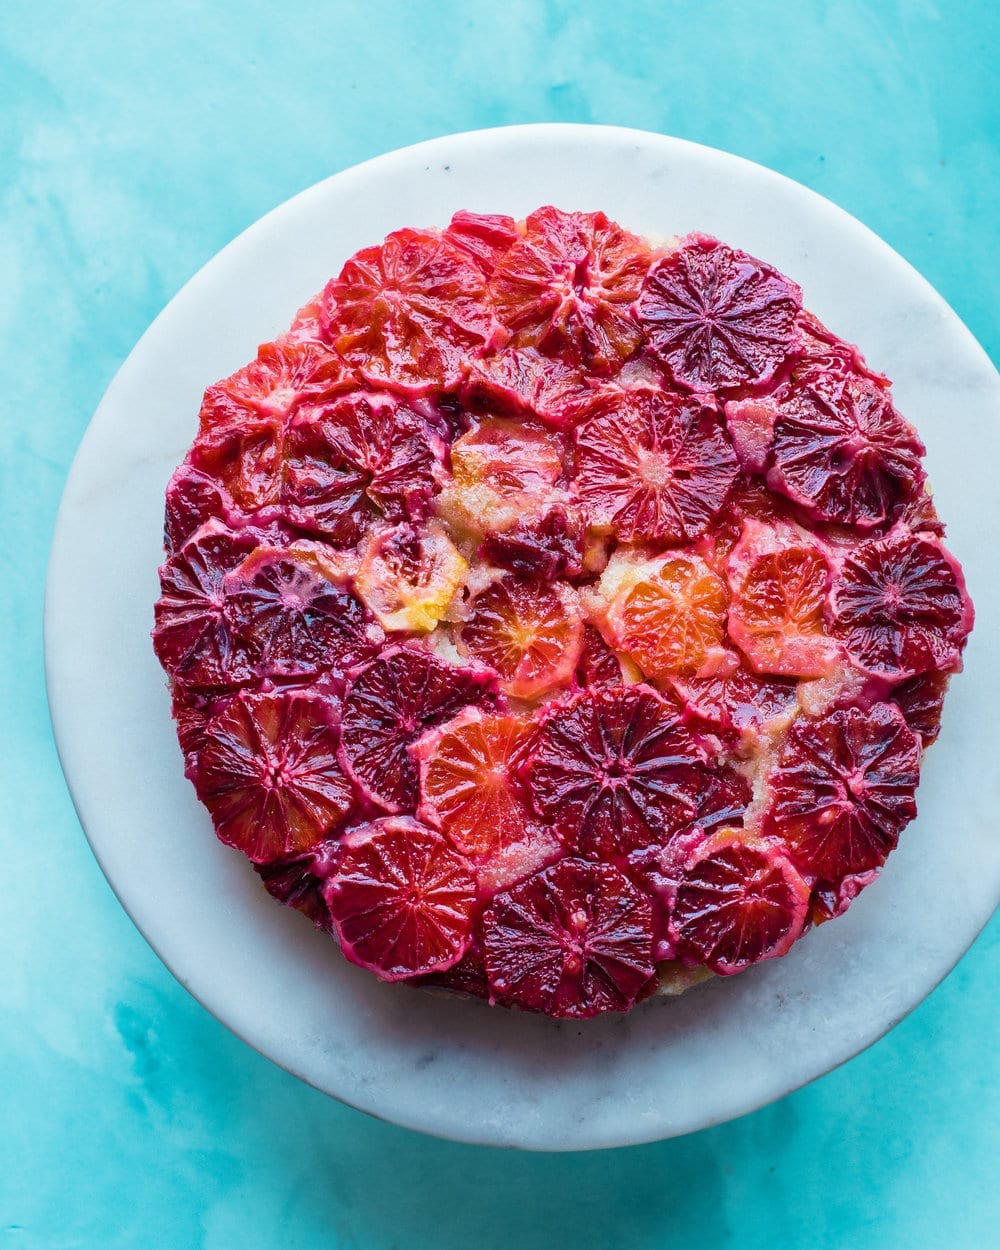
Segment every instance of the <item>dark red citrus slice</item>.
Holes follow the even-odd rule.
[[[468,949],[459,962],[442,972],[429,974],[424,977],[415,978],[409,983],[422,986],[447,990],[488,1000],[490,994],[488,982],[483,961],[483,953],[480,945],[474,936]]]
[[[495,702],[495,677],[487,671],[453,665],[426,651],[399,647],[386,649],[357,675],[344,702],[341,731],[345,766],[373,804],[390,812],[415,811],[419,796],[418,774],[408,748],[426,731],[452,718],[466,706]]]
[[[470,567],[447,535],[445,528],[432,522],[425,530],[404,524],[374,532],[367,541],[355,582],[358,594],[386,630],[425,633],[435,629],[465,580]]]
[[[732,656],[730,665],[716,675],[704,678],[678,677],[673,680],[674,687],[690,713],[697,719],[721,730],[763,730],[789,713],[796,703],[797,681],[779,678],[763,678],[745,668],[736,656]]]
[[[930,746],[937,738],[940,731],[944,700],[950,674],[931,671],[909,679],[893,689],[889,698],[900,708],[910,729],[920,736],[924,747]]]
[[[890,384],[886,376],[871,369],[856,346],[839,338],[806,309],[801,309],[797,319],[802,341],[799,350],[789,363],[789,381],[793,387],[800,385],[819,374],[833,374],[843,377],[862,377],[887,390]]]
[[[915,535],[901,526],[884,539],[872,539],[858,545],[845,560],[832,592],[832,633],[842,641],[854,662],[866,671],[899,679],[935,669],[954,671],[960,666],[960,653],[973,622],[973,611],[959,566],[938,540],[928,535]]]
[[[337,738],[327,697],[292,691],[272,694],[239,693],[208,725],[193,777],[198,795],[211,813],[219,840],[238,849],[256,862],[265,862],[318,844],[341,824],[353,802],[352,790],[337,761]]]
[[[669,544],[688,542],[705,531],[724,504],[738,474],[738,462],[717,415],[693,399],[666,392],[638,389],[627,392],[617,410],[593,418],[576,429],[577,463],[576,486],[587,517],[596,530],[613,532],[621,541],[654,540]]]
[[[817,678],[829,672],[841,654],[836,642],[826,633],[825,608],[832,572],[824,553],[805,536],[780,533],[749,520],[729,562],[732,595],[727,626],[729,636],[758,673]]]
[[[490,856],[528,837],[534,824],[515,774],[534,729],[533,721],[507,715],[484,715],[477,709],[471,709],[421,739],[413,749],[421,772],[421,818],[440,828],[459,850],[471,856]]]
[[[561,430],[570,429],[586,411],[591,393],[582,370],[564,361],[546,357],[536,350],[508,348],[472,363],[463,391],[463,401],[472,411],[484,413],[502,413],[535,418],[546,426]]]
[[[415,413],[387,395],[353,394],[331,403],[303,410],[307,418],[293,426],[289,434],[282,501],[289,521],[338,545],[354,544],[374,521],[420,521],[427,515],[433,495],[440,489],[442,442]]]
[[[468,252],[437,232],[404,229],[388,235],[383,244],[357,252],[325,289],[322,299],[321,326],[325,339],[373,383],[425,395],[455,385],[465,370],[465,360],[496,335],[496,326],[485,298],[485,278],[479,265]]]
[[[173,475],[167,488],[164,530],[164,546],[168,555],[178,550],[208,521],[217,519],[227,523],[233,511],[233,505],[227,494],[215,480],[184,463]]]
[[[688,236],[677,249],[652,266],[637,305],[638,317],[652,351],[677,382],[696,391],[766,383],[799,342],[795,319],[801,306],[801,293],[797,285],[763,262],[707,236]]]
[[[154,648],[161,665],[174,679],[196,690],[233,686],[249,679],[252,674],[250,658],[235,641],[226,611],[226,575],[246,558],[256,545],[260,534],[230,531],[217,522],[209,522],[196,537],[168,559],[160,571],[161,595],[155,607]]]
[[[781,837],[803,871],[829,879],[880,867],[897,842],[902,828],[917,815],[914,793],[919,778],[920,744],[894,705],[876,702],[868,709],[842,708],[815,720],[801,719],[791,727],[769,779],[770,801],[768,828]]]
[[[235,428],[264,419],[281,424],[290,416],[297,404],[306,399],[327,396],[356,387],[358,382],[343,360],[319,342],[279,341],[262,344],[255,360],[228,378],[207,389],[202,406],[200,418],[202,432],[222,427]]]
[[[446,239],[471,256],[487,278],[492,274],[498,260],[520,237],[515,220],[509,216],[475,213],[463,210],[455,213],[443,234]]]
[[[581,576],[584,570],[584,528],[578,510],[561,505],[556,505],[540,517],[518,520],[511,529],[488,535],[477,553],[480,559],[526,578],[547,581]]]
[[[230,694],[202,693],[175,681],[171,693],[172,715],[175,723],[178,741],[185,758],[185,775],[190,777],[198,755],[205,744],[205,730],[210,721],[225,707]]]
[[[441,834],[409,818],[387,817],[348,833],[343,837],[336,871],[324,884],[324,895],[345,957],[376,974],[381,980],[394,981],[447,969],[460,960],[470,944],[476,888],[465,858],[450,847]]]
[[[458,646],[463,653],[493,668],[505,693],[530,700],[572,682],[582,645],[582,617],[574,592],[563,584],[545,585],[509,574],[488,586],[473,599],[469,612],[458,633]]]
[[[355,595],[332,576],[317,553],[306,549],[279,550],[265,546],[259,548],[228,578],[225,609],[235,641],[251,659],[259,676],[300,677],[331,669],[339,674],[372,658],[384,637]]]
[[[329,838],[306,850],[283,856],[272,861],[255,865],[255,870],[270,895],[279,902],[301,912],[309,918],[317,928],[330,931],[332,926],[323,893],[323,882],[334,872],[339,848],[339,838]]]
[[[614,866],[567,858],[495,897],[483,918],[485,964],[492,993],[500,1002],[558,1017],[586,1018],[608,1011],[627,1011],[654,974],[653,956],[652,905]]]
[[[876,880],[879,874],[878,868],[867,872],[847,875],[834,882],[820,880],[813,885],[809,914],[809,922],[816,926],[844,914],[861,891]]]
[[[600,586],[612,596],[606,612],[608,639],[638,665],[642,672],[656,681],[668,681],[675,676],[712,673],[724,656],[725,619],[729,595],[725,584],[700,558],[679,555],[648,566],[629,567],[624,559],[618,568],[612,561]]]
[[[622,659],[607,643],[598,630],[591,625],[585,625],[581,653],[577,671],[577,683],[583,689],[588,689],[606,686],[619,686],[624,684],[626,675]],[[638,679],[639,673],[629,674],[632,680]]]
[[[791,498],[820,520],[871,528],[884,520],[923,488],[923,447],[912,428],[895,409],[884,389],[866,379],[818,374],[779,405],[773,427],[772,465],[766,477],[771,488]]]
[[[720,975],[736,974],[761,960],[783,956],[802,933],[806,921],[810,889],[785,854],[776,847],[737,830],[721,830],[695,849],[685,866],[676,892],[668,931],[682,962],[702,964]]]
[[[597,371],[614,369],[636,350],[642,338],[631,307],[639,292],[651,260],[648,246],[600,213],[567,213],[548,206],[527,217],[522,238],[499,259],[489,284],[490,297],[500,319],[511,333],[516,347],[532,347]]]
[[[678,712],[647,685],[637,685],[588,691],[555,706],[543,720],[526,763],[525,777],[533,806],[571,849],[604,856],[663,842],[694,817],[703,780],[704,754],[681,723]]]

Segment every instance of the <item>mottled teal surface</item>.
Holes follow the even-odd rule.
[[[43,688],[40,627],[44,569],[57,502],[75,448],[104,388],[148,322],[194,271],[257,216],[315,180],[379,152],[450,131],[530,120],[598,121],[645,127],[716,145],[775,167],[832,198],[883,235],[940,289],[996,359],[1000,354],[998,173],[997,6],[987,0],[790,0],[786,3],[607,0],[312,3],[6,0],[0,7],[0,359],[3,363],[0,628],[3,650],[0,962],[0,1245],[16,1250],[346,1247],[408,1250],[716,1247],[988,1250],[999,1243],[998,926],[996,921],[948,981],[894,1033],[843,1069],[758,1114],[681,1141],[585,1156],[528,1156],[450,1145],[375,1122],[300,1085],[229,1035],[173,981],[134,930],[97,869],[68,800],[51,741]]]

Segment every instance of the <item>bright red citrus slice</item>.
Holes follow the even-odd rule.
[[[210,522],[190,541],[167,560],[160,571],[161,595],[155,607],[154,648],[160,663],[174,679],[196,690],[232,686],[248,680],[252,674],[251,659],[235,640],[226,610],[226,575],[246,558],[259,541],[260,534],[228,531],[220,522]]]
[[[639,293],[651,259],[648,246],[600,213],[567,213],[547,206],[530,215],[525,221],[524,234],[498,261],[488,287],[496,312],[518,347],[532,347],[597,371],[614,369],[637,349],[642,338],[631,307]]]
[[[491,992],[501,1002],[558,1017],[586,1018],[608,1011],[627,1011],[654,974],[652,904],[614,866],[567,858],[495,897],[483,919],[485,961]]]
[[[509,216],[475,213],[463,210],[455,213],[448,226],[443,232],[443,237],[469,255],[476,263],[487,278],[492,275],[498,261],[520,237],[515,220]]]
[[[817,678],[830,671],[841,651],[828,634],[825,621],[825,606],[832,575],[830,565],[820,548],[804,537],[777,538],[775,532],[749,520],[729,562],[732,597],[727,624],[728,634],[758,673]]]
[[[509,414],[536,419],[549,428],[568,430],[580,419],[592,394],[582,370],[562,360],[549,358],[532,348],[520,349],[508,348],[472,362],[462,395],[464,403],[474,412]]]
[[[795,319],[801,306],[801,292],[795,284],[765,263],[707,236],[694,235],[684,240],[679,248],[656,263],[650,271],[637,306],[639,321],[647,336],[649,347],[678,383],[697,391],[767,383],[799,342]]]
[[[722,654],[728,593],[725,583],[700,559],[690,555],[669,558],[645,571],[625,578],[606,611],[609,637],[615,647],[631,658],[648,677],[663,682],[677,675],[697,675],[707,669],[713,671]]]
[[[583,632],[582,616],[572,590],[563,584],[544,585],[533,581],[508,575],[489,585],[473,599],[469,612],[458,633],[458,644],[463,653],[495,669],[504,692],[519,698],[532,699],[571,682],[581,653]]]
[[[532,721],[508,715],[484,715],[477,709],[471,709],[422,738],[414,747],[421,773],[422,818],[441,829],[458,850],[473,856],[490,856],[528,837],[534,824],[515,774],[534,729]]]
[[[323,292],[320,324],[326,340],[373,383],[424,395],[455,385],[465,370],[465,360],[496,335],[496,327],[485,298],[485,278],[478,262],[452,240],[435,232],[406,229],[389,234],[382,244],[356,253]]]
[[[304,418],[289,431],[282,501],[289,521],[338,545],[353,545],[374,521],[420,521],[427,515],[433,495],[439,490],[443,447],[421,418],[390,396],[358,393],[303,411]]]
[[[784,956],[803,931],[809,903],[809,887],[780,849],[738,830],[721,830],[695,849],[685,866],[674,899],[668,932],[683,962],[702,964],[720,975],[733,975],[762,960]]]
[[[613,532],[620,541],[653,540],[669,544],[688,542],[706,530],[725,502],[739,471],[736,457],[717,415],[692,398],[665,392],[637,389],[626,392],[618,407],[579,426],[576,431],[577,463],[576,487],[589,521],[598,531]]]
[[[883,539],[872,539],[858,545],[846,559],[832,593],[833,634],[843,642],[852,659],[866,671],[898,679],[932,670],[956,671],[960,664],[960,651],[973,623],[973,611],[958,564],[937,539],[899,528]]]
[[[427,633],[435,628],[463,584],[469,569],[467,562],[448,537],[444,527],[431,523],[425,530],[404,524],[374,532],[369,536],[355,582],[358,595],[388,631]]]
[[[643,683],[629,686],[588,691],[554,706],[542,721],[528,758],[524,776],[533,806],[572,850],[604,856],[663,842],[696,815],[699,793],[704,781],[704,754],[683,726],[677,712],[663,697]]]
[[[389,982],[447,969],[459,961],[469,946],[476,893],[474,879],[463,857],[450,847],[441,834],[407,817],[386,817],[344,835],[336,871],[324,884],[324,895],[345,957]]]
[[[264,419],[283,424],[301,401],[334,394],[355,388],[359,383],[341,358],[321,343],[287,340],[267,343],[260,347],[256,359],[233,375],[207,389],[199,418],[203,432],[223,427],[235,428]]]
[[[925,450],[911,427],[894,408],[885,390],[867,379],[818,374],[779,405],[773,429],[772,466],[767,475],[769,486],[795,501],[820,520],[870,528],[885,520],[906,500],[921,492],[924,477],[920,462]]]
[[[262,418],[237,425],[222,425],[208,430],[196,439],[188,456],[192,467],[220,484],[240,510],[250,514],[277,504],[280,498],[285,451],[285,435],[281,423],[272,419]]]
[[[373,657],[384,637],[354,594],[331,577],[316,554],[306,550],[283,550],[261,546],[228,577],[225,610],[234,640],[252,659],[257,674],[272,677],[302,677],[330,669],[341,674]]]
[[[426,731],[452,718],[466,706],[494,702],[495,677],[486,670],[458,667],[429,652],[408,647],[387,648],[355,677],[344,703],[341,728],[344,764],[369,801],[389,812],[414,811],[419,797],[418,774],[408,748]]]
[[[791,727],[769,780],[770,800],[768,828],[782,838],[802,870],[827,879],[878,868],[896,844],[902,828],[917,815],[914,793],[919,778],[920,742],[893,704],[875,703],[867,711],[855,707],[836,710],[816,720],[801,719]]]
[[[352,805],[352,790],[337,761],[337,738],[327,697],[298,692],[268,694],[239,693],[205,728],[205,743],[198,756],[193,778],[198,795],[211,812],[219,839],[260,863],[315,845],[340,825]]]

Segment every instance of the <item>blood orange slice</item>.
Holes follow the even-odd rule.
[[[189,456],[192,467],[221,485],[239,509],[249,514],[277,504],[280,496],[285,452],[285,436],[281,424],[275,420],[262,418],[239,425],[224,425],[210,429],[196,439]]]
[[[598,630],[591,625],[585,625],[581,654],[577,672],[577,683],[583,689],[587,689],[605,686],[619,686],[625,683],[627,675],[630,681],[640,680],[641,675],[636,671],[627,674],[621,657],[609,646]]]
[[[739,471],[736,456],[717,416],[695,400],[665,392],[638,389],[627,392],[616,410],[595,417],[576,429],[577,465],[576,488],[592,526],[628,542],[645,539],[671,544],[687,542],[704,532],[724,504]]]
[[[704,965],[720,975],[736,974],[761,960],[783,956],[803,931],[809,903],[809,887],[786,856],[778,849],[741,831],[721,830],[696,849],[685,866],[675,896],[668,932],[682,961]]]
[[[656,263],[650,271],[637,306],[639,321],[647,336],[650,349],[679,383],[696,391],[767,383],[799,342],[795,319],[801,306],[801,293],[796,285],[765,263],[707,236],[693,235],[684,240],[679,248]]]
[[[334,872],[340,839],[331,836],[308,849],[255,865],[255,869],[265,888],[272,898],[303,913],[320,929],[329,932],[332,927],[322,888],[324,880]]]
[[[433,495],[439,490],[443,449],[439,440],[415,413],[386,395],[356,394],[303,411],[303,418],[289,433],[283,502],[289,521],[338,545],[355,544],[373,521],[421,521],[428,512]]]
[[[173,475],[167,488],[164,530],[164,546],[168,555],[173,554],[206,523],[213,519],[229,521],[233,510],[232,502],[220,484],[187,464],[183,464]]]
[[[608,637],[615,647],[631,658],[648,677],[663,682],[675,676],[713,673],[722,658],[728,593],[725,583],[699,557],[678,555],[647,566],[609,568],[602,583],[613,596],[606,610]]]
[[[390,234],[381,245],[360,251],[347,262],[339,276],[328,284],[322,296],[321,327],[325,339],[373,383],[425,395],[456,384],[465,369],[465,360],[496,335],[495,323],[485,300],[485,278],[477,261],[453,241],[434,232],[406,229]]]
[[[287,420],[298,403],[306,399],[327,396],[357,387],[358,381],[341,358],[320,343],[287,340],[268,343],[261,346],[254,361],[206,391],[200,414],[202,432],[222,427],[234,428],[263,419],[281,423]]]
[[[228,579],[225,609],[235,641],[252,658],[257,674],[274,677],[302,677],[330,669],[340,673],[372,658],[384,636],[354,594],[331,578],[317,555],[309,550],[283,550],[260,546]]]
[[[667,701],[645,684],[588,691],[554,707],[542,722],[526,763],[525,776],[533,806],[572,850],[603,856],[664,842],[679,828],[694,817],[703,780],[704,755]]]
[[[342,739],[344,765],[373,804],[390,812],[415,811],[419,795],[418,775],[408,749],[425,731],[448,720],[469,704],[492,703],[495,692],[495,678],[489,671],[455,666],[428,652],[406,647],[387,648],[358,674],[350,687],[342,713]]]
[[[923,488],[921,461],[924,449],[912,428],[896,411],[884,389],[865,379],[818,374],[779,405],[773,429],[773,466],[768,473],[768,484],[804,507],[821,520],[870,528],[880,523]]]
[[[809,914],[809,922],[816,926],[844,914],[861,891],[876,880],[879,875],[879,870],[875,869],[867,872],[847,875],[834,882],[820,881],[813,886]]]
[[[517,347],[534,347],[547,354],[560,355],[574,365],[584,364],[594,370],[612,370],[633,353],[642,339],[631,309],[650,264],[650,252],[645,244],[600,213],[567,213],[547,206],[530,215],[525,221],[524,234],[498,261],[488,287],[494,307]]]
[[[582,576],[584,569],[585,541],[582,519],[576,509],[561,505],[556,505],[539,518],[530,518],[517,521],[511,529],[488,535],[477,553],[481,559],[524,577],[545,581]]]
[[[783,839],[802,870],[827,879],[878,868],[896,844],[902,828],[917,815],[914,794],[919,777],[920,743],[894,705],[876,702],[866,711],[856,708],[838,709],[817,720],[799,720],[790,730],[769,781],[771,801],[767,826]]]
[[[900,709],[910,729],[920,736],[924,747],[931,745],[937,738],[940,731],[944,700],[949,680],[949,674],[937,672],[921,674],[902,683],[891,692],[890,698]]]
[[[300,692],[268,694],[239,693],[205,728],[205,744],[198,755],[194,776],[198,796],[211,812],[219,840],[242,851],[252,860],[262,863],[315,845],[340,825],[352,805],[352,790],[337,761],[337,739],[327,698]]]
[[[548,358],[533,348],[522,349],[508,348],[472,362],[463,392],[463,400],[473,412],[506,413],[535,418],[547,427],[562,430],[570,429],[582,416],[592,394],[582,370],[562,360]]]
[[[842,640],[853,661],[866,671],[899,679],[935,669],[954,671],[960,666],[960,652],[972,625],[973,611],[959,566],[937,539],[899,528],[883,539],[871,539],[857,546],[845,560],[832,595],[833,634]]]
[[[829,672],[840,654],[839,646],[827,633],[824,612],[832,575],[830,565],[822,551],[805,536],[777,531],[750,520],[729,560],[732,595],[727,628],[730,637],[758,673],[817,678]]]
[[[228,687],[248,680],[252,673],[250,658],[236,642],[226,610],[225,576],[251,553],[259,537],[251,532],[233,533],[218,522],[209,522],[198,535],[167,560],[160,572],[161,595],[156,605],[153,644],[159,662],[174,679],[196,690]]]
[[[745,668],[734,654],[728,666],[716,675],[704,678],[673,678],[673,685],[688,710],[695,718],[721,730],[763,730],[787,715],[795,705],[797,685],[795,681],[779,678],[763,678]]]
[[[580,610],[572,590],[563,584],[546,585],[509,575],[491,584],[473,599],[469,612],[458,633],[458,644],[463,653],[493,668],[497,672],[503,691],[518,698],[531,699],[571,682],[581,653],[583,626]]]
[[[450,847],[441,834],[408,818],[388,817],[348,833],[342,840],[337,870],[324,884],[324,895],[345,957],[390,982],[446,969],[458,962],[469,947],[476,894],[474,879],[463,857]]]
[[[497,262],[520,237],[514,219],[508,216],[460,211],[455,213],[443,234],[447,240],[472,257],[487,278],[493,273]]]
[[[427,633],[435,628],[464,582],[470,567],[446,534],[444,527],[433,523],[421,530],[404,524],[372,533],[367,542],[356,579],[357,593],[387,631]]]
[[[889,388],[889,380],[882,374],[870,368],[856,346],[838,337],[805,308],[799,312],[797,320],[801,336],[801,346],[789,366],[789,381],[793,387],[799,385],[820,374],[832,374],[842,377],[862,377],[885,389]]]
[[[608,1011],[627,1011],[654,974],[652,955],[652,904],[614,866],[567,858],[494,898],[483,919],[485,963],[491,990],[500,1002],[558,1017],[586,1018]]]
[[[526,838],[532,831],[534,823],[515,775],[534,730],[533,721],[506,715],[485,715],[477,709],[470,709],[420,740],[413,750],[420,766],[422,803],[420,814],[428,823],[439,827],[459,850],[471,856],[490,856]]]

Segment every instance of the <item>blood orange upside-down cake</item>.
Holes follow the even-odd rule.
[[[247,855],[269,891],[334,937],[345,957],[385,980],[439,986],[553,1016],[589,1017],[785,954],[808,929],[839,915],[874,878],[913,816],[922,753],[937,737],[946,685],[959,666],[973,611],[926,484],[921,440],[894,405],[888,380],[802,306],[800,287],[769,264],[701,233],[654,245],[597,214],[541,208],[522,221],[460,211],[444,230],[403,229],[359,253],[252,363],[206,390],[197,437],[167,488],[166,547],[153,639],[169,682],[185,767],[223,842]]]

